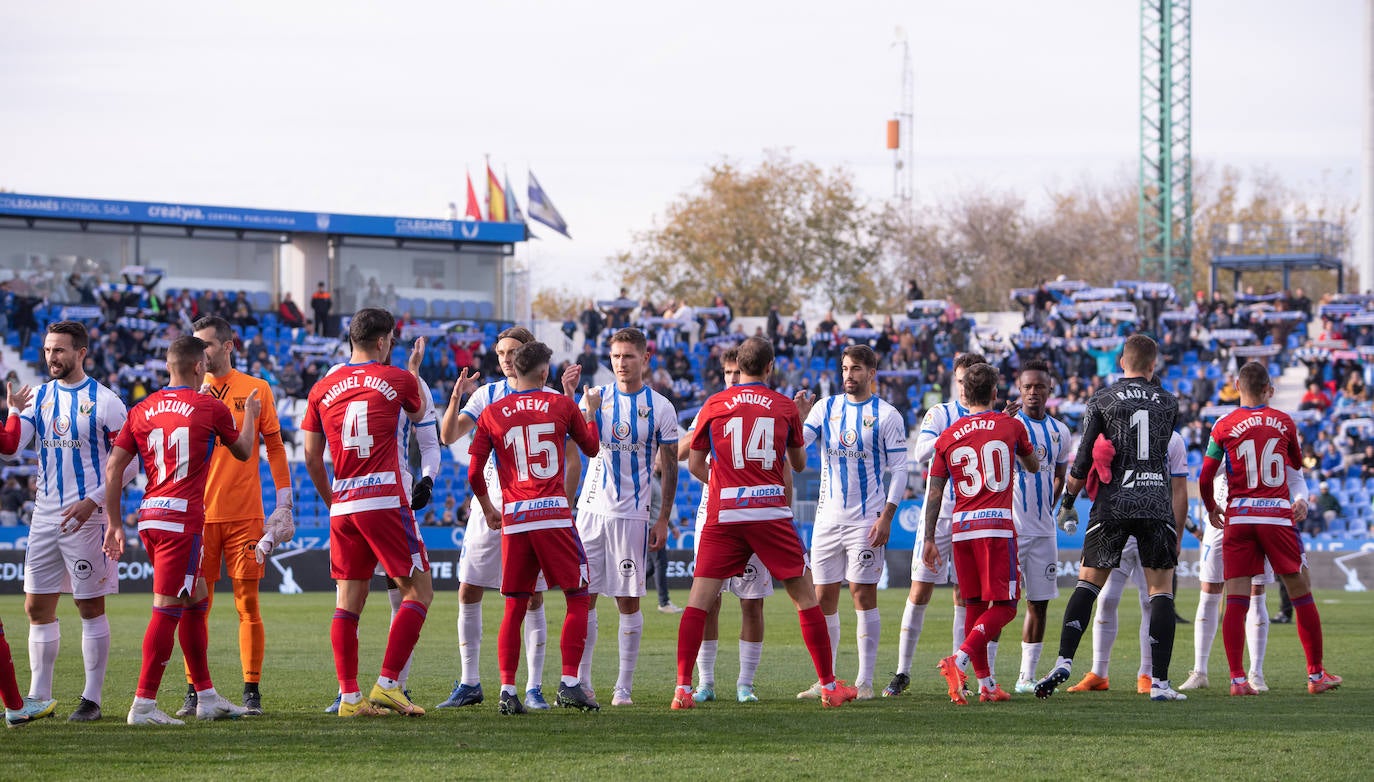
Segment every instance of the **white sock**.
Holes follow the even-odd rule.
[[[1141,661],[1137,676],[1152,676],[1153,672],[1152,653],[1149,630],[1149,597],[1145,592],[1141,592],[1141,616],[1138,633]]]
[[[754,682],[754,676],[761,659],[762,642],[753,642],[741,640],[739,644],[740,671],[737,681],[737,686],[751,686]],[[714,646],[716,642],[712,641],[713,649],[712,653],[714,656]]]
[[[483,633],[482,612],[482,605],[480,601],[475,603],[459,603],[458,631],[461,665],[461,674],[460,683],[473,686],[480,683],[479,661]]]
[[[102,691],[106,673],[110,644],[110,633],[108,617],[104,614],[93,619],[82,619],[82,651],[85,670],[85,686],[82,697],[99,705],[102,701]]]
[[[1072,671],[1072,659],[1061,656],[1057,656],[1053,668],[1061,668]]]
[[[502,684],[500,690],[501,694],[505,695],[507,694],[513,696],[517,695],[516,689],[514,684]]]
[[[576,686],[580,686],[580,682],[574,677],[564,675],[560,677],[560,685],[569,687]]]
[[[840,621],[838,612],[832,614],[824,615],[832,652],[832,670],[838,670],[839,643],[841,631]]]
[[[1021,668],[1018,678],[1025,681],[1035,681],[1038,663],[1043,651],[1043,643],[1023,643],[1021,644],[1022,652]]]
[[[52,699],[52,687],[54,668],[60,645],[60,620],[48,624],[30,625],[28,643],[29,648],[31,679],[29,697],[40,700]]]
[[[643,614],[639,611],[629,614],[619,614],[619,669],[615,686],[626,691],[631,690],[638,659],[643,626]]]
[[[966,671],[970,662],[970,655],[961,649],[956,651],[954,655],[956,664],[962,671]]]
[[[1092,673],[1104,679],[1108,677],[1108,671],[1112,649],[1118,633],[1118,616],[1120,593],[1109,595],[1105,589],[1100,592],[1096,607],[1096,615],[1093,627],[1093,658]]]
[[[978,681],[980,689],[990,691],[997,687],[995,676],[990,675],[987,677],[979,677]]]
[[[875,670],[878,646],[881,634],[881,621],[878,608],[867,610],[856,610],[856,643],[859,659],[858,671],[855,679],[856,683],[872,684]]]
[[[197,690],[196,693],[198,701],[203,703],[213,701],[219,697],[216,690],[213,686],[203,690]]]
[[[376,683],[384,689],[396,689],[399,685],[399,680],[395,679],[391,679],[383,676],[379,676]]]
[[[953,644],[953,648],[956,653],[961,646],[966,636],[965,624],[966,610],[965,606],[961,605],[956,605],[954,611],[954,617],[952,626]]]
[[[543,604],[539,608],[527,610],[525,620],[525,638],[527,669],[527,690],[541,687],[547,643],[547,621]]]
[[[896,673],[909,675],[916,646],[922,631],[926,608],[925,604],[914,604],[908,600],[905,605],[900,627],[898,658]]]
[[[989,641],[987,644],[987,653],[989,676],[995,677],[995,664],[997,651],[999,643],[998,641]]]
[[[1195,655],[1194,670],[1207,675],[1209,668],[1209,660],[1218,626],[1219,608],[1224,594],[1202,592],[1194,621],[1194,646]]]
[[[715,665],[718,648],[718,640],[704,640],[700,646],[696,660],[699,684],[714,686]],[[743,643],[741,640],[741,649]]]
[[[579,666],[579,680],[591,687],[591,670],[593,656],[598,634],[598,618],[597,611],[594,607],[588,611],[588,626],[583,654]]]
[[[362,697],[360,690],[359,692],[345,693],[341,693],[340,696],[342,702],[347,703],[351,705],[361,703]]]
[[[1263,677],[1263,664],[1267,648],[1267,643],[1269,632],[1269,616],[1265,595],[1252,596],[1250,605],[1247,615],[1247,645],[1251,662],[1248,676],[1255,677]]]
[[[156,708],[156,700],[152,699],[135,696],[132,706],[135,711],[146,712],[151,711]]]

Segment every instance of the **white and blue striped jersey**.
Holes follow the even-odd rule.
[[[1019,536],[1054,536],[1056,532],[1054,482],[1056,467],[1070,463],[1074,455],[1071,431],[1067,425],[1051,416],[1035,419],[1022,410],[1016,417],[1027,429],[1032,448],[1039,462],[1039,471],[1033,474],[1027,472],[1018,461],[1014,461],[1013,520]]]
[[[482,412],[490,405],[502,399],[512,391],[509,380],[504,378],[481,386],[470,398],[460,414],[469,416],[476,423]],[[499,480],[496,468],[496,458],[488,461],[483,471],[488,488],[488,498],[497,507],[504,507]],[[477,498],[473,498],[474,505]]]
[[[902,478],[900,487],[893,486],[898,502],[905,487],[907,448],[906,429],[902,417],[893,406],[874,395],[863,403],[853,403],[843,394],[825,397],[811,408],[804,426],[803,437],[807,447],[818,440],[821,459],[821,479],[815,519],[817,524],[834,524],[844,526],[869,526],[876,520],[891,497],[891,490],[883,485],[882,476],[884,470]]]
[[[22,450],[31,440],[38,456],[38,473],[35,515],[54,515],[78,500],[89,498],[103,505],[105,469],[114,438],[127,420],[127,410],[117,394],[88,376],[82,383],[72,386],[54,379],[39,387],[30,405],[21,412],[21,432],[19,445]]]
[[[917,465],[926,465],[933,456],[935,442],[942,433],[956,422],[968,414],[968,409],[958,401],[954,400],[937,405],[929,409],[923,418],[917,438],[914,455]],[[939,518],[951,518],[953,514],[954,498],[954,480],[947,483]],[[923,500],[928,493],[929,478],[927,478],[927,486],[922,495]]]
[[[668,400],[647,385],[633,393],[621,393],[615,383],[600,387],[602,402],[593,419],[597,426],[601,447],[596,457],[591,460],[578,503],[578,509],[617,519],[648,520],[655,451],[658,446],[676,447],[679,434],[676,411]]]

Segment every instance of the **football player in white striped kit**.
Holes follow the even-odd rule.
[[[907,486],[907,435],[903,418],[895,408],[872,392],[878,364],[877,354],[865,344],[846,347],[840,363],[844,392],[814,402],[808,391],[799,392],[795,400],[805,421],[804,440],[807,446],[817,442],[821,460],[821,479],[810,555],[817,598],[826,620],[833,655],[838,659],[840,624],[838,609],[841,583],[847,581],[854,602],[859,663],[854,682],[858,700],[873,699],[873,678],[882,625],[877,606],[877,585],[883,573],[886,544],[897,505]],[[819,682],[798,697],[821,697]],[[882,480],[884,471],[891,475],[886,490]]]

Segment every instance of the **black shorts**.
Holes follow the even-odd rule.
[[[1136,537],[1142,567],[1153,569],[1171,569],[1177,566],[1177,534],[1173,522],[1137,519],[1110,519],[1090,526],[1085,534],[1082,554],[1082,566],[1104,569],[1113,569],[1120,566],[1122,551],[1129,538]]]

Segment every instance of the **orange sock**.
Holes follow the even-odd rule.
[[[240,657],[243,670],[243,679],[245,683],[258,683],[260,679],[265,650],[265,635],[259,607],[258,580],[233,579],[233,585],[235,604],[239,618],[239,637]]]

